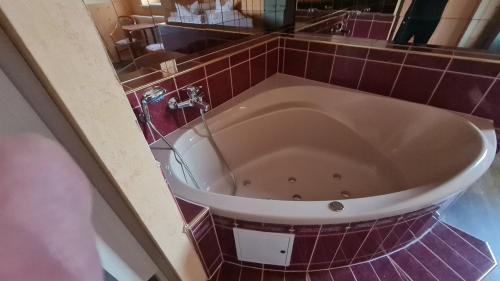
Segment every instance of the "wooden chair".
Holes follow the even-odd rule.
[[[122,58],[121,53],[125,51],[129,52],[133,59],[133,53],[131,47],[131,45],[137,40],[134,38],[132,38],[132,42],[125,34],[118,22],[117,22],[113,30],[110,34],[111,39],[113,43],[118,56],[119,60],[122,61]]]

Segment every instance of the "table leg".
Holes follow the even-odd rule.
[[[133,43],[133,39],[132,32],[126,32],[127,35],[129,40],[129,47],[131,50],[131,52],[134,60],[135,56],[136,58],[137,56],[135,48],[135,45]]]

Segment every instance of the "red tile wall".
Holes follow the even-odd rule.
[[[379,49],[339,45],[306,41],[289,38],[282,38],[279,50],[279,72],[304,78],[369,92],[418,103],[426,104],[491,119],[495,122],[495,127],[500,128],[500,60],[489,60],[478,58],[471,58],[455,57],[451,54],[417,53],[394,49]],[[307,49],[303,42],[309,42]]]

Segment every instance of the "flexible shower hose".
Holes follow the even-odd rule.
[[[207,132],[209,140],[211,144],[222,163],[224,167],[227,171],[231,178],[233,187],[232,194],[230,195],[235,195],[237,190],[237,185],[236,178],[234,174],[230,168],[222,153],[216,144],[210,129],[209,128],[206,121],[204,111],[200,109],[200,112],[204,126]]]

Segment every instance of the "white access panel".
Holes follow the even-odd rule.
[[[295,234],[265,232],[252,230],[233,228],[233,230],[236,246],[238,260],[251,262],[285,266],[289,266]]]

